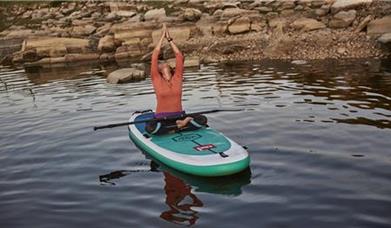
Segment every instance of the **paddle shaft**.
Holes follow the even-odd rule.
[[[94,127],[94,131],[101,129],[118,127],[132,124],[145,123],[143,122],[159,121],[172,120],[179,119],[194,115],[205,114],[213,113],[223,111],[241,111],[244,109],[229,110],[231,109],[217,109],[213,110],[203,111],[191,113],[187,113],[179,115],[170,116],[159,118],[154,118],[145,120],[141,120],[137,121],[129,122],[118,123],[101,126],[96,126]]]

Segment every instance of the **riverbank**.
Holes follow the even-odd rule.
[[[72,2],[2,3],[0,9],[3,15],[0,36],[0,53],[2,65],[23,64],[27,66],[48,65],[85,61],[108,62],[117,61],[148,62],[153,48],[160,33],[160,27],[163,22],[167,24],[174,39],[186,56],[186,66],[196,66],[201,63],[247,60],[274,59],[298,59],[385,58],[390,57],[391,27],[391,2],[366,0],[346,1],[347,0],[285,1],[264,0],[258,1],[218,1],[184,0],[176,1],[105,2],[96,1]],[[166,59],[173,57],[166,47],[162,53]]]

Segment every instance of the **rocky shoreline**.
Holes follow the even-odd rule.
[[[361,0],[302,0],[288,1],[266,0],[244,1],[229,1],[179,0],[177,1],[118,1],[114,2],[100,1],[66,2],[6,3],[0,4],[0,11],[3,16],[0,33],[0,53],[1,65],[50,66],[58,64],[86,61],[107,62],[117,61],[148,62],[153,48],[160,33],[160,27],[163,22],[167,24],[175,41],[185,54],[187,66],[196,66],[202,63],[246,60],[275,59],[296,59],[389,58],[391,51],[391,1]],[[166,59],[173,57],[166,47],[162,53]]]

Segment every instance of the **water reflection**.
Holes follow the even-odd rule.
[[[197,211],[192,207],[200,207],[204,206],[202,202],[196,195],[192,193],[192,189],[190,185],[186,185],[182,180],[174,176],[168,172],[164,172],[165,185],[164,189],[166,194],[166,198],[165,202],[169,208],[169,209],[161,213],[160,217],[163,219],[172,223],[186,225],[194,225],[199,217]]]
[[[196,192],[203,192],[235,196],[240,196],[242,187],[251,183],[251,172],[249,168],[242,172],[234,175],[221,177],[202,177],[185,174],[170,168],[156,161],[151,160],[150,169],[124,170],[119,170],[99,176],[99,180],[102,185],[107,185],[115,186],[117,180],[135,172],[162,172],[164,176],[164,180],[165,184],[164,188],[165,196],[165,202],[168,208],[168,209],[160,213],[160,218],[161,218],[172,223],[186,225],[195,225],[200,216],[196,208],[205,206],[200,198],[196,194]]]

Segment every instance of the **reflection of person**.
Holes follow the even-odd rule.
[[[151,77],[157,100],[157,104],[155,118],[159,118],[184,114],[182,107],[182,88],[184,65],[184,56],[178,48],[171,37],[164,23],[163,25],[161,37],[156,46],[152,54],[151,67]],[[176,129],[182,129],[187,128],[196,129],[206,125],[206,117],[202,115],[195,116],[189,116],[184,119],[175,120],[168,123],[164,122],[149,122],[146,126],[146,131],[151,134],[164,134]],[[172,49],[175,54],[176,62],[175,70],[173,70],[167,62],[158,64],[158,58],[164,38],[166,38]]]
[[[198,217],[198,212],[193,210],[191,207],[202,207],[203,203],[191,192],[191,187],[185,184],[183,181],[167,172],[164,172],[165,177],[165,181],[166,203],[171,209],[161,213],[160,217],[170,222],[178,224],[182,224],[191,225],[195,224]]]

